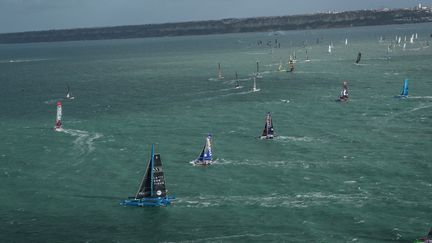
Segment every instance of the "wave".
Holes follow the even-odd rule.
[[[409,96],[406,98],[411,99],[432,99],[432,96]]]
[[[0,60],[0,63],[18,63],[31,62],[35,62],[46,61],[50,59],[45,59],[39,58],[41,59],[14,59],[4,60]]]
[[[284,142],[288,141],[297,142],[308,142],[319,141],[321,140],[309,137],[302,137],[284,136],[277,136],[273,139],[276,141],[280,141]]]
[[[221,158],[218,162],[217,165],[226,166],[224,165],[243,166],[252,166],[257,167],[255,166],[268,167],[273,167],[277,168],[281,167],[296,168],[301,168],[306,169],[310,168],[311,165],[312,164],[304,161],[288,161],[284,160],[276,161],[251,160],[246,159],[241,161],[237,160],[230,160]]]
[[[251,238],[257,240],[256,238],[262,238],[264,237],[263,241],[267,241],[269,236],[270,237],[274,236],[279,237],[283,236],[283,238],[289,238],[289,236],[293,236],[291,234],[287,233],[264,233],[258,234],[246,233],[246,234],[226,235],[217,236],[205,238],[196,239],[184,241],[179,241],[182,242],[217,242],[230,241],[234,241],[235,239],[240,240],[245,240],[245,238]]]
[[[64,129],[60,132],[63,132],[77,138],[73,141],[73,143],[76,149],[80,151],[81,154],[90,153],[94,151],[95,150],[94,143],[95,140],[100,138],[104,136],[103,135],[99,133],[92,133],[87,131],[71,129]]]
[[[427,105],[423,106],[420,106],[412,109],[407,112],[413,112],[418,110],[425,109],[432,107],[432,105]]]
[[[227,206],[234,205],[252,206],[264,208],[301,208],[316,207],[332,203],[336,203],[353,204],[357,206],[362,206],[364,202],[368,199],[367,193],[359,192],[348,194],[336,194],[325,192],[309,192],[309,193],[290,195],[285,195],[274,193],[267,195],[253,195],[231,196],[205,195],[201,195],[194,197],[182,197],[177,199],[175,203],[176,207],[202,208]]]

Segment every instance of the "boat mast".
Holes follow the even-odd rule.
[[[151,196],[153,196],[153,190],[154,184],[153,186],[154,182],[153,178],[154,162],[154,144],[152,144],[151,162],[151,167],[150,165],[151,171],[150,170],[151,176],[151,183],[150,181],[151,189]]]

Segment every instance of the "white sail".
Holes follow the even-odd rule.
[[[61,131],[62,129],[62,105],[60,101],[58,102],[57,103],[57,113],[56,117],[55,130],[57,131]]]
[[[255,92],[261,91],[259,90],[261,89],[257,89],[256,84],[256,78],[254,75],[253,79],[254,83],[253,81],[253,87],[252,91]]]
[[[348,39],[346,37],[345,41],[345,45],[348,45]]]
[[[328,53],[332,53],[332,45],[329,45],[328,49]]]

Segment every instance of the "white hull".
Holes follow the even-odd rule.
[[[57,132],[61,132],[65,130],[61,127],[60,128],[54,127],[54,130]]]
[[[273,139],[274,137],[274,135],[270,135],[266,136],[261,136],[260,139]]]

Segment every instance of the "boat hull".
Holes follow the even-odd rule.
[[[212,164],[213,162],[212,160],[208,160],[204,161],[195,160],[194,162],[193,160],[193,165],[196,166],[207,166]]]
[[[166,206],[170,205],[173,200],[175,200],[175,196],[166,196],[168,197],[149,198],[135,199],[131,199],[123,200],[120,204],[124,206],[128,206],[145,207],[151,207]]]
[[[265,136],[261,136],[260,139],[273,139],[274,137],[274,135],[269,135]]]

